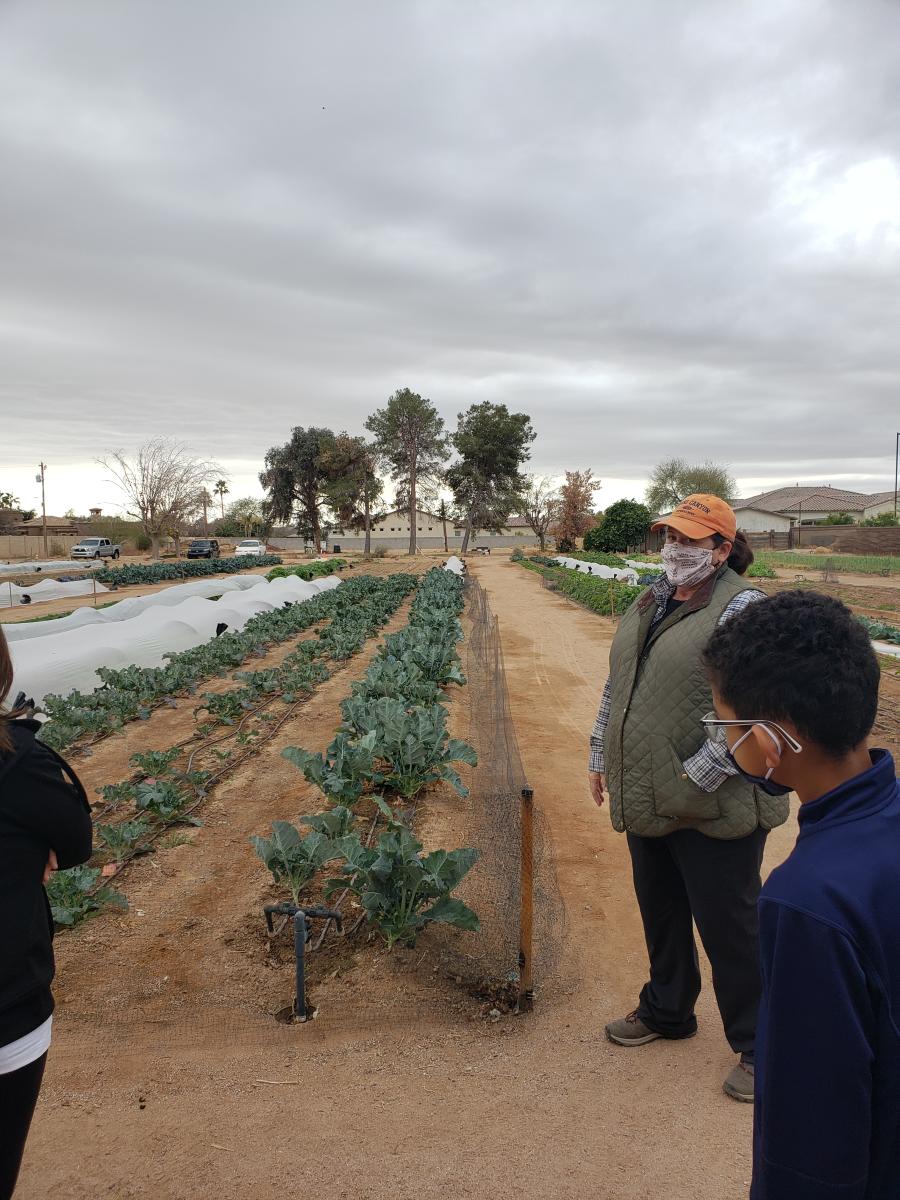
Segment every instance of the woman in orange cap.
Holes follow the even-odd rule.
[[[599,806],[609,799],[613,828],[627,834],[635,889],[643,921],[651,970],[634,1012],[605,1026],[608,1039],[621,1046],[641,1046],[660,1038],[691,1038],[698,1029],[694,1009],[701,985],[693,927],[695,922],[713,969],[714,988],[727,1039],[739,1058],[724,1082],[725,1092],[738,1100],[753,1100],[753,1057],[760,982],[758,962],[756,903],[761,884],[760,871],[767,832],[788,818],[788,801],[770,781],[747,782],[738,772],[723,745],[706,739],[702,720],[713,707],[701,656],[715,628],[764,595],[742,578],[754,557],[728,503],[712,495],[691,495],[653,527],[667,532],[662,554],[665,574],[642,594],[622,618],[611,649],[609,674],[591,741],[589,776],[592,795]]]

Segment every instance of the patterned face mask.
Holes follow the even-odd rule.
[[[666,575],[670,583],[677,587],[689,587],[699,583],[709,577],[714,569],[712,559],[713,551],[708,548],[682,545],[678,543],[673,542],[664,544],[661,555]]]

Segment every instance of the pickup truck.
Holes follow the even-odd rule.
[[[86,537],[72,547],[71,556],[73,560],[81,558],[97,559],[109,557],[119,559],[121,552],[121,545],[112,543],[109,538],[93,537]]]

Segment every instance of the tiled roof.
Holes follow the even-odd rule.
[[[787,487],[756,495],[740,502],[745,507],[763,507],[774,512],[797,512],[801,506],[809,511],[835,512],[840,511],[862,511],[871,504],[877,502],[868,494],[821,486]]]

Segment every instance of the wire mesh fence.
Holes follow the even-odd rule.
[[[522,916],[530,907],[533,913],[531,949],[535,990],[540,995],[560,972],[566,913],[548,847],[546,825],[540,806],[540,796],[535,797],[530,837],[523,857],[523,793],[530,791],[512,717],[499,625],[481,585],[470,577],[466,586],[469,632],[466,659],[467,688],[470,712],[469,739],[478,753],[478,766],[473,770],[463,820],[467,844],[478,848],[481,858],[459,889],[460,896],[479,914],[481,926],[478,936],[453,945],[447,952],[455,955],[462,973],[499,1001],[516,1002],[522,981]],[[532,879],[523,885],[523,860],[532,865]]]

